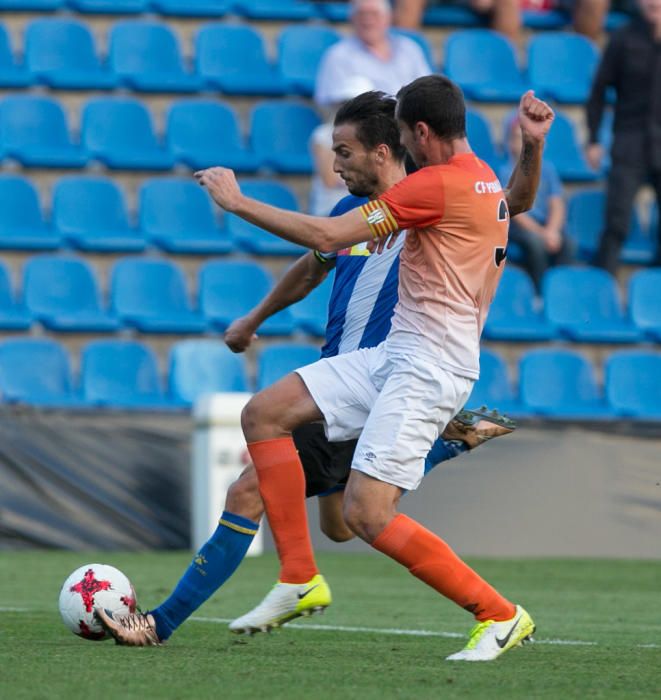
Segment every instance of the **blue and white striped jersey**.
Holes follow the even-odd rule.
[[[379,254],[370,255],[365,243],[332,254],[322,255],[327,259],[335,259],[335,278],[329,303],[326,342],[322,349],[322,357],[328,357],[362,348],[375,346],[385,339],[390,329],[392,313],[398,300],[398,278],[399,256],[404,240],[403,234],[391,249]],[[338,216],[365,203],[367,199],[349,195],[341,200],[331,212],[330,216]]]

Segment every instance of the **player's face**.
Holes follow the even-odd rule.
[[[344,181],[350,193],[356,196],[365,197],[373,196],[377,190],[379,180],[374,152],[367,150],[363,144],[357,138],[355,125],[346,123],[335,127],[333,134],[333,149],[335,156],[333,168]]]
[[[427,159],[420,146],[412,129],[402,120],[398,120],[398,124],[400,132],[400,144],[405,147],[414,163],[419,168],[424,167],[427,163]]]

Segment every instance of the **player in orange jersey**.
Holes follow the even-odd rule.
[[[416,488],[423,474],[424,458],[433,442],[465,402],[479,373],[479,338],[501,274],[506,252],[509,215],[527,210],[534,200],[545,137],[555,114],[529,91],[522,97],[519,112],[525,147],[510,181],[509,204],[495,173],[471,151],[465,132],[465,104],[459,87],[438,75],[418,79],[399,91],[397,113],[402,141],[420,170],[387,190],[379,199],[331,220],[281,210],[243,197],[231,171],[217,167],[196,174],[220,206],[278,235],[317,250],[332,251],[369,240],[378,247],[400,230],[408,229],[400,261],[399,298],[388,337],[381,345],[326,359],[300,369],[253,397],[242,413],[242,425],[281,562],[279,581],[258,607],[229,626],[237,632],[267,628],[330,604],[330,590],[316,567],[306,522],[304,477],[290,431],[304,423],[322,420],[330,441],[359,438],[345,495],[344,516],[351,529],[369,544],[404,565],[414,575],[473,614],[478,622],[465,649],[447,658],[454,660],[489,660],[530,638],[535,626],[525,609],[508,601],[461,560],[442,539],[396,510],[402,491]]]

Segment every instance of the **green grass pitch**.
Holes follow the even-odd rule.
[[[321,555],[318,560],[333,589],[334,604],[326,613],[275,632],[250,638],[232,636],[220,620],[237,616],[256,604],[272,585],[276,569],[273,555],[246,560],[233,579],[162,647],[137,649],[81,640],[70,633],[60,621],[56,602],[62,582],[75,567],[97,561],[118,566],[134,582],[143,609],[158,604],[168,593],[189,561],[188,553],[120,553],[2,552],[0,556],[0,697],[4,700],[37,699],[207,699],[370,700],[444,698],[661,698],[661,562],[566,560],[477,560],[470,562],[510,598],[527,606],[538,626],[537,643],[509,652],[495,662],[484,664],[448,664],[443,657],[462,647],[465,640],[451,635],[469,633],[471,619],[390,561],[377,555]],[[435,635],[389,633],[385,630],[432,631]]]

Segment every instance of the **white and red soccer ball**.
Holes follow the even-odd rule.
[[[120,615],[136,612],[136,598],[134,589],[128,578],[119,570],[111,566],[103,564],[88,564],[77,569],[67,578],[62,587],[59,598],[59,610],[65,624],[73,633],[86,639],[100,641],[109,637],[94,616],[94,607],[102,607]]]

